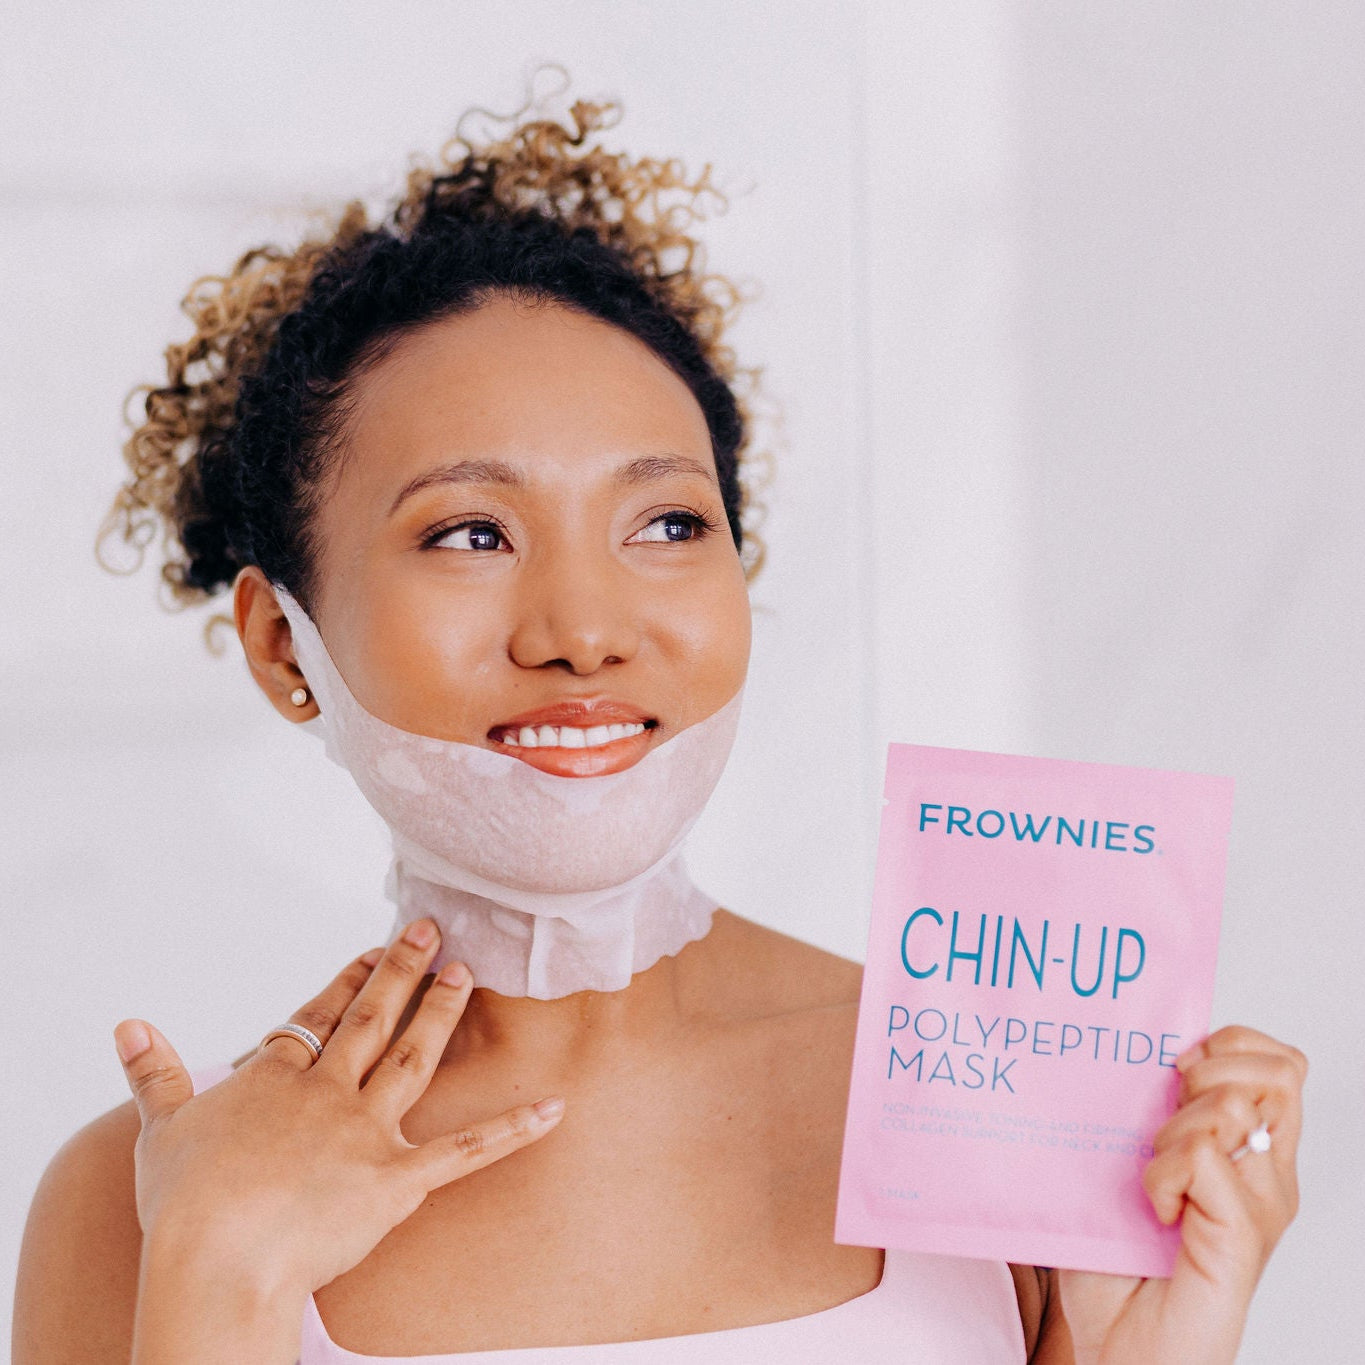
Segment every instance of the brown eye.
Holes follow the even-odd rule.
[[[469,522],[447,529],[432,539],[431,546],[456,550],[495,551],[504,548],[506,542],[500,528],[490,522]]]
[[[670,512],[654,519],[631,539],[636,542],[661,543],[681,542],[700,538],[708,529],[702,519],[694,514],[679,512]]]

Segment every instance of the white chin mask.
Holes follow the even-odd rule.
[[[311,619],[282,587],[274,585],[292,632],[295,654],[321,714],[304,727],[322,731],[328,756],[347,770],[392,831],[394,858],[385,890],[398,907],[390,942],[413,920],[429,915],[441,929],[442,943],[430,971],[458,958],[470,967],[476,985],[506,995],[551,999],[581,991],[619,991],[638,973],[708,933],[716,903],[692,884],[680,848],[719,780],[736,735],[743,689],[720,709],[651,750],[632,767],[615,774],[577,779],[544,773],[517,758],[475,745],[423,736],[394,727],[367,712],[349,691]]]

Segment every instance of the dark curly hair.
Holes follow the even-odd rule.
[[[167,383],[136,386],[128,397],[145,392],[144,417],[123,448],[132,475],[120,490],[101,532],[142,550],[161,527],[166,556],[161,575],[178,603],[203,601],[231,585],[241,567],[255,565],[308,606],[316,557],[311,528],[325,476],[343,447],[357,382],[406,335],[430,322],[475,309],[497,294],[565,305],[633,333],[684,380],[705,415],[730,532],[751,576],[762,559],[761,544],[744,524],[750,489],[741,477],[750,421],[744,395],[757,371],[740,369],[721,335],[740,302],[738,291],[722,277],[705,273],[701,246],[688,232],[709,196],[724,205],[706,170],[691,181],[676,160],[632,159],[586,143],[589,133],[613,123],[620,106],[577,101],[565,120],[513,114],[507,134],[478,146],[456,131],[435,170],[413,159],[403,196],[374,227],[361,201],[351,201],[325,232],[290,251],[269,244],[246,251],[228,275],[197,279],[181,305],[197,326],[190,341],[166,348]]]

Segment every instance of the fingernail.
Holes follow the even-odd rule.
[[[126,1064],[143,1053],[151,1047],[151,1039],[147,1026],[140,1021],[133,1020],[120,1023],[115,1029],[114,1033],[116,1049],[122,1062]]]
[[[564,1100],[560,1097],[548,1097],[535,1102],[533,1107],[538,1117],[544,1122],[550,1122],[559,1117],[564,1109]]]
[[[461,988],[469,981],[470,975],[468,968],[462,962],[456,961],[445,965],[437,975],[437,980],[445,985],[456,988]]]
[[[1202,1044],[1197,1044],[1178,1055],[1175,1060],[1175,1068],[1182,1073],[1202,1055]]]
[[[384,955],[384,949],[376,947],[361,955],[359,961],[368,967],[374,968]]]
[[[430,945],[436,939],[436,930],[434,924],[428,919],[420,919],[410,924],[403,935],[404,941],[419,948],[424,948]]]

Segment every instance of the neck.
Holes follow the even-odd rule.
[[[684,986],[691,956],[701,945],[691,945],[678,956],[664,956],[648,969],[635,975],[625,988],[612,991],[580,991],[545,1000],[524,996],[509,996],[477,986],[445,1051],[443,1062],[451,1065],[496,1058],[518,1068],[567,1075],[589,1069],[606,1055],[676,1034],[684,1025],[686,1006]]]
[[[578,998],[580,1009],[599,1009],[582,1001],[625,992],[639,976],[708,932],[716,903],[692,884],[680,854],[676,852],[645,875],[619,887],[561,897],[539,896],[536,909],[514,907],[511,896],[494,898],[421,876],[400,856],[395,864],[390,888],[398,907],[391,940],[412,920],[430,915],[442,929],[442,944],[431,970],[459,957],[470,967],[478,995],[551,1001]]]

